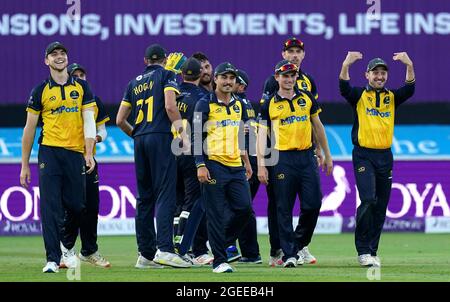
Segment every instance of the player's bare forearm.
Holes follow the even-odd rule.
[[[257,135],[257,160],[258,166],[265,166],[265,162],[264,159],[267,146],[267,129],[263,127],[259,127]]]
[[[116,123],[119,128],[126,134],[131,137],[132,135],[133,128],[129,122],[127,120],[131,112],[131,107],[120,105],[118,113],[116,117]]]
[[[28,188],[28,187],[31,182],[31,173],[29,165],[29,161],[36,130],[37,123],[40,116],[32,113],[27,113],[27,119],[26,124],[24,128],[22,139],[22,162],[20,176],[20,183],[24,188]]]
[[[411,64],[407,65],[406,72],[406,82],[413,82],[415,79],[415,74],[414,69],[412,61]]]
[[[165,101],[165,109],[170,121],[171,121],[177,131],[178,131],[183,128],[182,123],[181,115],[178,109],[176,102],[176,95],[174,91],[170,90],[165,92],[164,91]]]
[[[246,173],[247,180],[250,179],[253,173],[250,161],[249,162],[249,157],[247,152],[245,150],[241,156],[242,161],[244,162]]]
[[[27,114],[27,119],[26,124],[23,131],[22,142],[22,166],[24,165],[28,166],[33,143],[34,141],[36,129],[39,117],[40,116],[30,113]]]
[[[311,121],[315,132],[317,133],[317,137],[322,149],[324,152],[325,158],[324,163],[322,167],[322,170],[326,169],[326,174],[327,176],[331,174],[333,167],[332,159],[324,127],[318,116],[314,116]]]
[[[90,156],[91,157],[93,156],[93,152],[95,145],[95,139],[93,138],[85,138],[85,150],[86,156]]]
[[[29,164],[29,160],[33,143],[35,135],[35,129],[32,129],[25,127],[23,132],[22,143],[22,165],[26,164],[27,165]]]
[[[241,155],[241,158],[243,162],[246,166],[250,166],[250,162],[249,160],[248,153],[245,151],[243,151]]]
[[[350,80],[349,71],[349,65],[343,63],[340,73],[339,78],[343,80]]]
[[[342,64],[341,72],[340,73],[339,78],[343,80],[350,80],[349,72],[349,68],[352,64],[358,60],[362,59],[362,53],[355,51],[352,51],[348,52],[346,57]]]
[[[398,53],[394,53],[393,60],[395,61],[399,61],[406,65],[406,82],[413,82],[415,79],[415,75],[412,61],[409,57],[407,53],[408,52],[396,52]]]

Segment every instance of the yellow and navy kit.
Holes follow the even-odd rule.
[[[143,74],[139,75],[134,79],[129,82],[123,97],[121,104],[132,108],[132,115],[134,119],[132,136],[134,137],[150,133],[171,133],[171,123],[165,109],[165,102],[164,91],[172,90],[179,94],[178,86],[175,74],[171,71],[165,70],[161,65],[148,65]]]
[[[257,132],[256,125],[257,125],[256,120],[256,114],[251,102],[247,97],[245,93],[236,93],[235,96],[239,98],[243,105],[246,112],[246,120],[243,121],[249,126],[249,131],[245,133],[245,149],[249,155],[256,156],[256,144],[250,148],[250,142],[256,142],[256,136]]]
[[[97,127],[106,123],[110,120],[110,118],[104,106],[104,105],[98,96],[94,96],[96,107],[94,113],[94,117],[96,124]],[[96,148],[94,148],[93,156],[94,155],[96,154]]]
[[[194,132],[194,144],[197,144],[199,139],[202,138],[202,143],[206,138],[206,154],[208,159],[216,161],[226,166],[233,167],[242,167],[241,154],[239,140],[239,133],[243,126],[242,122],[248,119],[246,111],[242,101],[234,95],[228,105],[218,100],[215,93],[211,93],[199,101],[196,106],[193,121],[193,127],[198,131]],[[205,158],[203,154],[195,154],[196,165],[197,167],[205,165]],[[205,133],[198,133],[205,128]]]
[[[271,129],[271,138],[274,143],[274,148],[281,151],[294,150],[305,150],[312,147],[312,128],[311,117],[316,116],[321,112],[321,110],[316,100],[312,94],[306,91],[295,88],[295,94],[291,100],[281,97],[276,93],[269,99],[263,102],[261,108],[261,112],[259,124],[262,128],[266,123],[266,126]]]
[[[27,112],[29,112],[40,115],[43,123],[41,134],[39,138],[39,144],[48,146],[59,147],[74,151],[83,153],[85,145],[83,126],[82,110],[86,108],[95,107],[96,105],[91,89],[86,81],[69,76],[67,83],[63,85],[59,85],[50,77],[34,88],[31,93],[27,106]]]
[[[95,104],[96,102],[96,107],[94,113],[94,117],[96,124],[96,126],[99,126],[106,123],[110,120],[110,118],[107,112],[103,103],[98,96],[94,96]]]
[[[391,147],[393,138],[395,115],[395,109],[413,95],[415,90],[415,82],[407,82],[404,86],[399,89],[393,90],[384,89],[377,91],[370,86],[362,87],[351,87],[349,81],[340,79],[339,83],[341,95],[352,105],[355,117],[352,130],[352,143],[356,146],[372,149],[387,149]]]
[[[318,98],[317,87],[312,76],[300,70],[299,70],[296,82],[296,87],[299,89],[310,92],[317,101]],[[275,79],[274,75],[272,75],[266,79],[263,90],[263,98],[268,98],[274,95],[279,89],[278,83]]]
[[[192,121],[196,104],[199,100],[203,98],[205,95],[201,89],[197,85],[190,83],[184,82],[179,85],[179,89],[180,93],[177,97],[176,102],[177,100],[177,106],[180,112],[181,117],[183,122],[184,129],[187,129],[187,123],[192,128]],[[171,128],[175,136],[176,134],[175,129]],[[193,129],[190,129],[191,134]]]

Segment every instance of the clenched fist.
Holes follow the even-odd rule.
[[[343,65],[350,65],[357,61],[358,60],[362,59],[363,56],[361,52],[351,51],[349,51],[343,63]]]

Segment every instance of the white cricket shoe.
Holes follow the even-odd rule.
[[[189,262],[184,259],[178,255],[174,253],[167,252],[163,252],[158,249],[153,260],[156,263],[163,265],[175,267],[180,268],[188,268],[192,267],[192,263]]]
[[[193,264],[195,265],[199,265],[201,266],[206,265],[210,265],[213,263],[214,257],[208,254],[205,254],[201,255],[192,259]]]
[[[62,253],[60,265],[61,267],[72,268],[76,268],[79,264],[79,260],[76,254],[75,248],[70,249],[70,250],[65,247],[61,242],[60,245],[61,251]]]
[[[213,269],[213,273],[230,273],[234,272],[234,270],[232,266],[231,266],[227,263],[221,263],[220,265]]]
[[[317,260],[309,251],[308,247],[307,246],[298,252],[299,259],[297,260],[300,261],[300,257],[302,259],[303,263],[308,264],[314,264],[318,261]],[[299,264],[301,263],[296,263]]]
[[[365,266],[365,267],[369,266],[373,266],[375,262],[374,263],[374,258],[369,254],[363,254],[358,256],[358,261],[361,266]]]
[[[164,266],[156,263],[153,261],[146,258],[139,253],[139,255],[136,263],[135,268],[142,269],[155,269],[164,268]]]
[[[297,259],[295,257],[291,257],[289,258],[285,261],[283,266],[286,268],[293,268],[297,266]]]
[[[282,258],[284,255],[283,251],[281,249],[277,250],[277,251],[275,256],[270,256],[269,261],[269,266],[273,267],[282,266],[283,266],[284,262],[283,262]]]
[[[79,257],[79,259],[82,261],[88,262],[96,266],[107,268],[111,267],[111,265],[109,261],[107,261],[98,251],[88,256],[83,256],[80,252]]]
[[[377,256],[372,256],[374,264],[372,265],[375,267],[381,267],[381,259]]]
[[[55,262],[47,262],[47,263],[43,269],[43,273],[57,273],[59,272],[59,268],[57,263]]]

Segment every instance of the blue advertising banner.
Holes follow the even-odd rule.
[[[415,126],[398,125],[395,129],[395,136],[393,142],[392,149],[396,160],[424,160],[428,159],[437,160],[450,160],[450,126],[414,125]],[[108,137],[104,143],[97,144],[97,160],[101,162],[133,162],[133,140],[127,136],[118,127],[107,127]],[[325,125],[325,128],[333,158],[336,160],[350,160],[352,150],[351,135],[351,126],[331,125]],[[22,128],[0,128],[0,163],[16,163],[20,162],[21,156],[21,146]],[[36,162],[38,146],[37,141],[40,130],[38,128],[31,156],[31,161]]]

